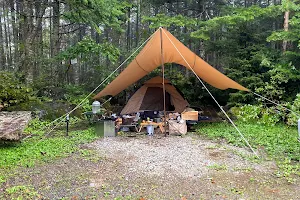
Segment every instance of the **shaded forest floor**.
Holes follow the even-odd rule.
[[[292,183],[283,178],[276,178],[278,168],[275,162],[259,159],[255,159],[249,151],[220,142],[215,142],[193,134],[182,137],[175,136],[163,137],[156,136],[152,137],[145,136],[129,137],[101,138],[91,143],[81,145],[79,149],[67,157],[52,160],[29,168],[23,167],[10,171],[5,182],[1,184],[0,195],[1,199],[10,199],[20,197],[24,199],[300,199],[299,177],[295,177]]]

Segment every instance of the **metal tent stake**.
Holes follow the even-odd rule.
[[[66,136],[68,136],[69,128],[69,118],[70,120],[69,115],[70,114],[66,115]]]

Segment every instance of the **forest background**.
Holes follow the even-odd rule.
[[[44,109],[44,118],[53,119],[65,113],[80,102],[131,54],[159,27],[164,27],[194,52],[217,69],[249,89],[260,94],[297,112],[300,110],[300,5],[298,0],[172,0],[34,0],[0,0],[0,106],[2,110],[29,110],[39,112]],[[261,99],[255,98],[253,94],[231,90],[224,91],[209,87],[221,104],[236,108],[231,111],[245,120],[261,120],[261,123],[272,125],[282,121],[290,125],[296,125],[297,116],[279,107],[274,107]],[[166,77],[181,91],[192,106],[214,105],[208,94],[190,71],[175,64],[167,64]],[[110,102],[114,106],[107,109],[115,109],[123,106],[133,93],[144,82],[144,78],[119,95]],[[91,110],[91,99],[88,99],[76,115],[80,116],[82,112]],[[146,78],[161,74],[160,67]],[[108,82],[112,80],[126,67],[128,61]]]

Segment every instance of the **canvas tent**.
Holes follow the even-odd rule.
[[[162,86],[163,81],[162,77],[158,76],[145,82],[144,85],[135,92],[121,112],[122,115],[125,114],[135,113],[142,110],[153,110],[162,111],[164,107],[163,102],[163,84]],[[187,101],[183,98],[173,85],[169,81],[165,79],[166,102],[166,110],[169,111],[181,112],[189,105]]]
[[[94,97],[94,99],[98,99],[104,96],[109,95],[115,96],[122,91],[164,63],[177,63],[189,69],[191,67],[196,74],[206,82],[215,87],[221,89],[226,89],[231,88],[245,91],[249,90],[226,76],[211,66],[209,64],[199,57],[178,40],[169,32],[163,28],[159,28],[152,36],[141,51],[129,65],[116,78]]]

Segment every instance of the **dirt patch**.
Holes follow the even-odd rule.
[[[126,137],[104,138],[87,145],[82,146],[81,150],[66,158],[32,168],[22,168],[2,185],[2,193],[8,197],[6,189],[16,185],[30,185],[45,199],[136,199],[142,198],[147,199],[300,199],[300,187],[296,184],[290,184],[284,179],[276,178],[273,174],[277,168],[275,163],[265,161],[258,163],[247,160],[253,155],[247,150],[202,139],[194,135],[190,135],[183,137],[149,137],[145,136],[137,137]]]

